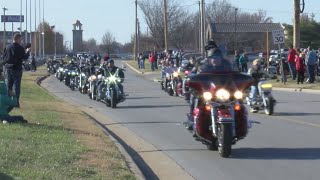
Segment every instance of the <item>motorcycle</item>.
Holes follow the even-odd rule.
[[[123,94],[121,94],[118,84],[123,82],[123,80],[119,77],[116,75],[118,74],[116,71],[115,75],[105,78],[105,82],[106,86],[103,91],[105,94],[104,102],[105,102],[107,107],[116,108],[116,105],[124,101],[125,101],[125,95]],[[118,69],[117,71],[119,71]]]
[[[267,81],[263,80],[259,82],[258,87],[258,92],[257,97],[254,98],[257,100],[253,101],[252,98],[246,97],[247,103],[251,108],[252,113],[256,113],[260,110],[264,110],[267,115],[272,115],[274,112],[274,108],[276,101],[273,97],[272,94],[272,84],[271,84]]]
[[[97,80],[98,80],[96,75],[91,75],[88,79],[88,95],[90,99],[95,100],[96,100],[97,90]]]
[[[76,77],[80,74],[75,70],[70,70],[68,73],[69,80],[69,84],[68,85],[72,91],[74,91],[76,87]]]
[[[64,77],[63,76],[64,72],[64,68],[63,67],[59,67],[55,75],[57,79],[61,82],[62,81]]]
[[[185,69],[185,75],[182,85],[182,90],[183,96],[184,96],[186,101],[189,102],[190,98],[190,94],[188,85],[187,84],[188,80],[189,82],[190,77],[189,77],[191,74],[191,69],[187,69],[186,71]]]
[[[81,72],[83,73],[79,73],[79,74],[76,78],[77,86],[76,86],[80,93],[85,94],[87,94],[88,90],[88,87],[86,82],[88,81],[88,78],[85,73]]]
[[[192,114],[188,115],[189,120],[188,122],[192,124],[187,124],[187,126],[195,138],[205,144],[209,150],[218,150],[221,157],[227,157],[231,156],[232,146],[238,141],[245,138],[248,132],[248,127],[250,127],[248,120],[248,113],[243,103],[244,95],[244,90],[252,84],[252,77],[238,73],[234,73],[228,76],[224,74],[216,74],[208,79],[208,82],[204,86],[201,81],[204,77],[199,76],[198,82],[193,81],[188,83],[188,84],[192,90],[198,93],[193,93],[195,102]],[[235,80],[227,84],[223,82],[225,78]]]

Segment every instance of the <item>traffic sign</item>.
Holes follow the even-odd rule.
[[[20,21],[20,15],[5,15],[7,16],[1,15],[1,22],[20,22]],[[21,19],[22,21],[21,22],[24,22],[24,17],[22,14]]]
[[[272,31],[273,39],[274,44],[283,44],[285,43],[285,39],[284,30],[282,29],[278,30],[274,30]]]

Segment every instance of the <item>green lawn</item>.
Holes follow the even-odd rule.
[[[0,179],[88,179],[135,179],[126,164],[122,156],[113,143],[103,134],[101,130],[94,125],[83,113],[71,106],[57,99],[44,90],[35,83],[35,79],[39,76],[45,74],[45,70],[35,73],[29,72],[24,74],[22,84],[21,109],[16,109],[10,114],[15,115],[23,115],[25,119],[30,122],[27,124],[0,124]]]
[[[287,81],[286,84],[282,83],[280,78],[281,78],[279,75],[278,79],[274,79],[269,81],[273,84],[273,87],[284,88],[298,88],[307,89],[320,90],[320,80],[317,76],[316,78],[316,82],[313,84],[309,84],[304,82],[303,84],[297,84],[297,81],[295,80],[293,81],[290,77],[290,76],[287,77]]]

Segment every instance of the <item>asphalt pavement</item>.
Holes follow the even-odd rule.
[[[126,127],[146,141],[152,144],[160,151],[164,152],[186,171],[196,179],[239,180],[263,180],[276,179],[305,180],[318,180],[320,176],[320,96],[316,94],[311,94],[300,92],[274,91],[274,96],[278,102],[273,116],[268,116],[262,113],[254,114],[250,113],[249,119],[260,123],[253,125],[247,137],[233,146],[232,156],[228,158],[221,158],[217,151],[210,151],[200,142],[194,140],[191,135],[185,128],[182,122],[186,120],[186,114],[189,110],[188,105],[182,98],[172,97],[160,90],[160,85],[134,72],[128,68],[125,73],[126,77],[124,84],[125,92],[129,94],[126,101],[118,105],[117,109],[107,108],[104,104],[90,100],[88,97],[77,92],[73,92],[52,76],[45,80],[45,87],[54,94],[73,104],[90,107],[111,118]]]

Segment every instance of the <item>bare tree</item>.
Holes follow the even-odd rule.
[[[94,52],[96,52],[94,53],[99,52],[99,48],[95,39],[93,38],[92,38],[88,39],[89,40],[83,42],[84,46],[84,50],[87,51]]]
[[[116,41],[115,42],[115,37],[113,35],[110,31],[107,31],[103,36],[101,45],[100,46],[100,47],[103,52],[107,52],[109,54],[114,52],[115,50],[114,44]]]

